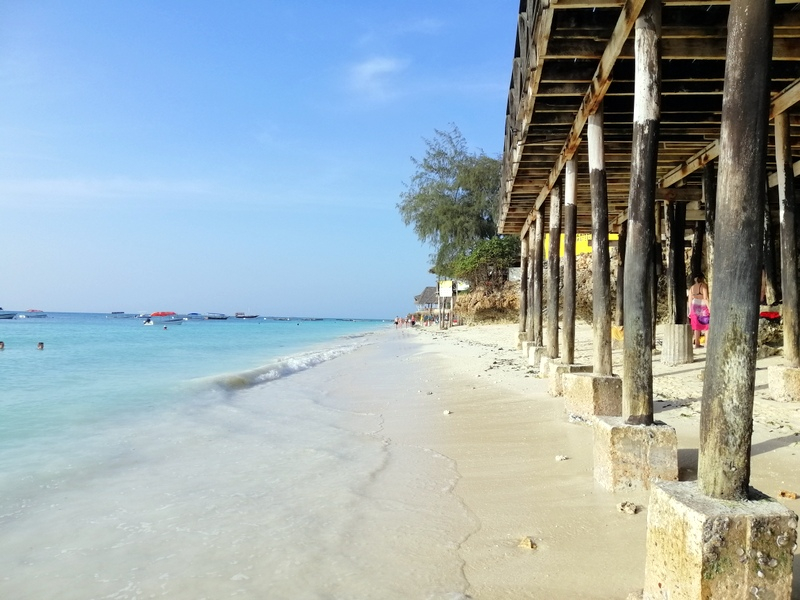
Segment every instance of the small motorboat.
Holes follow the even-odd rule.
[[[38,309],[29,309],[23,313],[18,314],[16,318],[45,318],[49,315]]]
[[[206,313],[204,317],[207,320],[226,320],[229,318],[227,314],[221,313]]]
[[[253,315],[247,314],[243,312],[236,312],[234,317],[241,319],[251,319],[256,318],[259,316],[257,315]]]

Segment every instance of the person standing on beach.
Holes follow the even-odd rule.
[[[703,347],[700,343],[701,334],[709,329],[710,316],[708,287],[702,274],[695,276],[693,284],[688,290],[689,302],[689,316],[693,333],[694,348],[699,348]]]

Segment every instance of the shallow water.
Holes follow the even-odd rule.
[[[60,315],[40,322],[0,324],[0,337],[7,345],[0,358],[0,597],[20,599],[63,598],[458,598],[465,585],[456,546],[474,524],[452,492],[457,476],[451,461],[421,448],[401,447],[383,436],[380,412],[368,410],[347,390],[361,352],[395,352],[371,347],[385,324],[329,321],[293,322],[189,322],[165,330],[128,319],[106,319],[101,315]],[[44,351],[35,350],[38,340],[46,342]]]

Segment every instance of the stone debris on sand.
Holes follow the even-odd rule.
[[[537,545],[532,538],[526,536],[519,542],[518,547],[529,549],[537,549]]]
[[[634,503],[629,501],[625,501],[617,504],[617,510],[624,513],[633,515],[639,513],[640,507]]]

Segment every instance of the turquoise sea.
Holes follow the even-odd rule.
[[[363,407],[374,402],[372,390],[354,390],[337,366],[358,370],[361,353],[373,351],[391,362],[403,342],[391,323],[375,321],[237,319],[144,326],[142,320],[98,314],[49,313],[48,318],[0,320],[0,445],[0,597],[16,600],[174,598],[457,598],[464,581],[453,541],[474,525],[452,493],[455,475],[452,463],[423,449],[396,447],[382,433],[381,414]],[[374,343],[382,335],[390,344]]]

